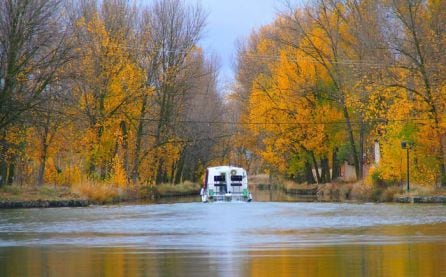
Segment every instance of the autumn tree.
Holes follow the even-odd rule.
[[[421,140],[421,137],[411,138],[421,145],[427,144],[435,147],[435,151],[430,154],[435,157],[439,173],[439,180],[442,185],[446,184],[445,154],[446,140],[444,125],[445,101],[444,89],[446,80],[444,76],[445,62],[446,24],[445,1],[420,1],[391,1],[385,6],[389,9],[390,18],[386,24],[389,31],[389,47],[395,54],[395,67],[390,67],[389,72],[392,82],[388,83],[390,87],[403,90],[412,102],[412,113],[407,113],[405,117],[427,118],[428,120],[418,128],[418,133],[427,132],[432,135],[425,141]]]
[[[101,10],[96,10],[97,3],[93,1],[86,6],[82,6],[79,11],[79,16],[74,18],[75,34],[76,43],[83,46],[78,48],[79,59],[71,65],[77,73],[77,80],[74,84],[73,91],[78,100],[80,115],[86,119],[85,141],[88,148],[88,171],[91,177],[105,179],[110,173],[113,161],[120,145],[124,147],[128,142],[127,135],[127,127],[132,119],[131,115],[135,113],[134,101],[139,98],[143,85],[143,72],[132,58],[127,48],[129,29],[128,23],[122,17],[120,21],[115,18],[118,13],[109,13],[111,3],[104,3]],[[114,9],[125,14],[128,8],[123,1],[116,1]]]
[[[337,177],[339,155],[354,163],[357,177],[362,178],[364,163],[370,163],[371,156],[368,145],[375,141],[382,144],[382,161],[374,175],[392,182],[400,182],[402,177],[400,141],[405,140],[415,141],[411,164],[417,182],[434,184],[438,179],[443,184],[444,174],[444,79],[441,73],[444,69],[444,3],[440,1],[344,1],[318,0],[299,6],[288,5],[288,10],[278,16],[275,22],[262,28],[260,34],[254,32],[248,43],[249,47],[239,52],[237,82],[234,95],[240,100],[242,112],[238,122],[250,127],[244,128],[246,138],[254,136],[249,148],[258,153],[275,168],[285,172],[293,168],[304,168],[302,153],[305,148],[312,165],[317,181],[321,182]],[[327,173],[327,160],[331,160],[332,175],[319,173],[318,168]],[[346,156],[343,141],[348,141],[349,148]]]
[[[192,78],[189,78],[188,91],[185,96],[182,108],[181,108],[178,134],[183,142],[178,160],[174,165],[173,170],[174,174],[172,180],[173,182],[178,183],[185,179],[190,180],[197,181],[203,172],[203,167],[210,164],[222,155],[217,146],[221,144],[222,140],[226,139],[231,136],[226,124],[223,123],[226,110],[221,96],[218,94],[216,61],[211,59],[206,59],[202,52],[197,52],[193,57],[191,61],[195,68],[192,72],[196,75]]]
[[[270,39],[276,31],[273,26],[264,26],[259,30],[252,33],[247,41],[238,41],[238,53],[236,63],[236,80],[231,93],[228,98],[228,108],[230,111],[228,121],[237,122],[238,124],[230,126],[234,135],[227,143],[227,147],[229,147],[228,160],[234,161],[252,171],[257,171],[261,169],[262,165],[259,150],[264,148],[263,138],[266,135],[261,132],[254,136],[249,128],[250,100],[253,88],[258,85],[258,75],[272,77],[272,72],[269,64],[275,60],[275,56],[278,54],[279,46],[275,43],[276,41]],[[273,170],[272,166],[269,170]]]
[[[141,49],[145,59],[141,59],[141,67],[146,70],[145,87],[153,92],[153,97],[144,96],[137,116],[137,134],[135,140],[135,153],[132,174],[132,178],[134,182],[138,180],[141,163],[150,155],[152,160],[157,161],[153,171],[157,173],[154,180],[158,183],[166,181],[167,168],[165,158],[157,150],[162,151],[162,147],[176,140],[177,124],[181,110],[182,101],[188,91],[187,81],[195,75],[188,67],[189,63],[187,61],[195,50],[198,41],[204,28],[205,14],[200,6],[190,6],[179,0],[158,0],[144,12],[141,25],[142,41]],[[143,139],[148,133],[154,140],[148,145],[143,145]]]
[[[56,81],[56,72],[70,59],[65,30],[66,26],[61,22],[61,1],[12,1],[7,0],[0,3],[0,132],[0,184],[12,182],[15,162],[18,151],[22,151],[24,144],[20,145],[23,140],[15,138],[13,133],[18,134],[26,129],[26,118],[29,112],[41,102],[46,100],[40,96],[51,85]]]

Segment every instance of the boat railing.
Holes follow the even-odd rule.
[[[230,200],[237,201],[241,201],[245,200],[246,197],[241,193],[229,193],[225,194],[214,194],[213,196],[213,200],[216,201],[223,201]]]

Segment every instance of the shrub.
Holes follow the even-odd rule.
[[[386,188],[383,190],[382,190],[378,200],[381,202],[392,202],[396,195],[403,193],[402,192],[402,188],[397,186],[393,186]]]
[[[13,185],[5,185],[1,187],[0,188],[0,192],[8,193],[10,194],[17,195],[21,193],[22,193],[22,189],[20,187]]]
[[[147,185],[149,186],[144,186],[140,187],[139,191],[140,195],[141,198],[145,198],[152,199],[157,198],[159,197],[159,193],[157,187],[153,185]]]
[[[59,192],[58,191],[55,187],[49,186],[43,186],[39,188],[41,194],[48,196],[50,196],[54,197],[58,196]]]
[[[110,203],[115,201],[121,197],[123,193],[123,191],[113,185],[97,182],[88,181],[74,186],[73,190],[89,200],[99,203]]]
[[[374,190],[372,186],[366,185],[365,184],[361,182],[356,182],[358,183],[353,184],[351,192],[351,198],[363,201],[369,201],[372,199],[372,195]]]

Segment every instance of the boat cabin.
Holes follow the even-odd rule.
[[[211,167],[207,168],[203,187],[201,191],[201,194],[203,202],[207,202],[208,200],[219,201],[229,201],[233,200],[242,201],[251,201],[252,197],[248,188],[248,177],[245,169],[239,167],[227,166],[221,166],[217,167]]]

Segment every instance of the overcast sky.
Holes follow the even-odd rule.
[[[204,8],[208,13],[207,23],[207,27],[201,42],[202,46],[208,54],[212,53],[218,55],[221,68],[220,77],[221,81],[220,86],[233,80],[234,74],[233,67],[236,51],[236,40],[248,37],[252,30],[269,23],[273,21],[276,11],[280,9],[281,0],[188,0],[185,2],[196,3],[201,3]]]

